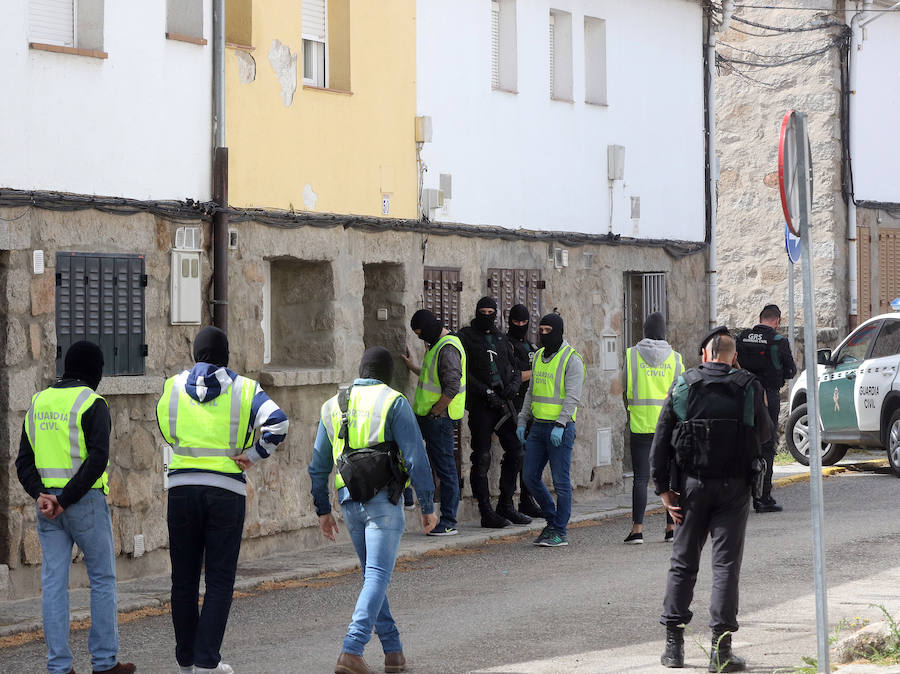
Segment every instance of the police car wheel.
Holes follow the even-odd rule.
[[[809,466],[809,433],[807,409],[807,404],[802,404],[793,410],[787,420],[785,432],[787,448],[796,461],[805,466]],[[847,446],[828,443],[821,443],[821,465],[833,465],[843,458],[848,450]],[[898,424],[898,432],[900,432],[900,424]]]
[[[895,475],[900,476],[900,410],[895,410],[892,415],[888,427],[887,450],[888,460],[891,468]]]

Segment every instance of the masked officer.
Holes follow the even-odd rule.
[[[389,386],[393,364],[391,353],[380,346],[365,350],[359,366],[359,376],[348,391],[341,392],[323,404],[309,472],[312,482],[312,492],[322,534],[333,542],[338,529],[331,512],[328,490],[328,479],[333,466],[338,466],[335,483],[345,523],[361,563],[364,580],[335,670],[336,674],[371,674],[371,670],[361,657],[374,629],[383,647],[386,672],[403,672],[406,664],[398,630],[390,611],[386,594],[405,527],[405,514],[400,499],[407,476],[411,477],[423,514],[423,525],[427,534],[437,523],[433,505],[434,486],[421,435],[412,409],[403,395]]]
[[[231,674],[232,668],[221,661],[220,651],[231,604],[245,515],[246,481],[243,471],[270,454],[285,438],[289,424],[285,414],[255,381],[229,370],[229,346],[225,332],[212,326],[201,329],[194,340],[194,367],[167,379],[156,410],[159,427],[165,441],[172,446],[173,456],[168,469],[169,492],[167,517],[172,575],[171,610],[176,642],[175,654],[181,672]],[[198,610],[199,579],[204,562],[206,587],[202,610]]]
[[[625,366],[623,373],[623,389],[629,421],[630,437],[630,449],[634,476],[632,489],[633,523],[631,531],[623,542],[630,545],[643,543],[642,527],[647,503],[647,489],[650,473],[649,455],[653,436],[662,406],[672,384],[684,370],[681,354],[673,350],[666,340],[666,323],[662,313],[654,312],[647,317],[643,327],[644,338],[633,347],[626,349]],[[674,534],[674,523],[668,513],[664,538],[665,542],[671,542]]]
[[[548,525],[532,543],[539,546],[554,547],[568,545],[566,529],[571,513],[572,491],[570,476],[571,454],[576,433],[575,422],[584,379],[584,367],[582,358],[563,338],[564,323],[561,315],[550,313],[541,318],[539,327],[542,347],[535,354],[532,371],[532,385],[526,395],[524,406],[518,417],[517,436],[525,445],[524,475],[528,488],[538,501]],[[541,477],[548,461],[557,499],[555,504]],[[526,440],[526,430],[528,421],[532,422]]]
[[[762,384],[766,394],[767,406],[774,428],[772,439],[763,446],[763,456],[767,464],[762,496],[758,499],[754,499],[754,509],[759,513],[779,512],[783,508],[771,497],[773,464],[778,438],[778,422],[781,404],[780,391],[786,380],[792,379],[796,373],[796,367],[788,340],[776,332],[780,325],[781,313],[778,305],[770,304],[765,306],[759,316],[759,323],[754,328],[742,331],[737,338],[737,353],[740,366],[756,375]]]
[[[532,359],[539,348],[528,340],[530,317],[527,307],[521,304],[516,304],[509,310],[507,336],[511,351],[511,361],[513,368],[521,373],[521,384],[513,401],[517,416],[522,410],[526,393],[529,387],[532,371]],[[520,513],[533,518],[542,516],[540,508],[527,488],[522,470],[520,473],[520,497],[518,507]]]
[[[106,473],[109,457],[110,416],[106,400],[95,393],[101,380],[104,361],[102,350],[92,342],[80,341],[71,345],[65,355],[63,377],[50,387],[36,394],[26,414],[16,465],[19,482],[36,502],[37,530],[42,552],[41,586],[44,639],[48,650],[48,671],[55,674],[72,674],[73,657],[69,644],[69,603],[68,584],[74,543],[82,551],[91,591],[91,627],[88,641],[94,673],[129,674],[136,670],[135,664],[117,662],[118,647],[116,569],[110,513],[105,496],[109,492]]]
[[[428,346],[421,368],[415,365],[407,352],[402,357],[408,369],[420,376],[414,395],[413,408],[424,440],[429,461],[440,482],[440,521],[427,535],[433,536],[457,535],[457,512],[460,496],[459,480],[454,453],[454,436],[455,422],[462,418],[465,409],[466,389],[466,353],[458,337],[450,333],[430,310],[421,309],[413,314],[410,324],[412,331]]]
[[[759,456],[761,443],[771,438],[771,423],[764,404],[762,387],[750,372],[734,369],[736,361],[735,342],[723,325],[710,332],[701,344],[703,364],[682,374],[676,381],[660,415],[651,450],[652,476],[661,499],[679,527],[673,547],[661,621],[667,628],[666,646],[660,662],[667,667],[684,667],[683,626],[693,618],[690,609],[704,542],[711,536],[713,579],[709,608],[712,633],[709,672],[744,670],[745,662],[731,651],[731,634],[738,629],[738,586],[750,497],[752,473]]]
[[[470,481],[473,494],[478,503],[483,528],[501,528],[512,524],[529,524],[532,519],[516,510],[513,499],[522,463],[522,445],[516,436],[516,412],[513,401],[522,383],[521,373],[513,368],[510,358],[510,349],[505,336],[496,328],[497,308],[495,299],[485,296],[478,301],[475,315],[470,325],[461,329],[459,335],[467,356],[467,394],[466,403],[472,447]],[[500,478],[500,496],[496,511],[492,508],[488,478],[491,461],[492,434],[496,434],[503,449]]]

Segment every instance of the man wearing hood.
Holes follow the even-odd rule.
[[[770,304],[765,306],[759,316],[759,323],[753,328],[742,331],[737,338],[737,353],[740,366],[756,375],[762,384],[765,391],[768,411],[775,430],[771,439],[763,445],[763,457],[766,462],[766,469],[762,493],[758,499],[754,498],[753,505],[757,513],[781,512],[782,508],[771,495],[772,485],[773,465],[778,437],[778,423],[781,405],[781,389],[787,380],[791,380],[796,374],[796,367],[788,340],[777,332],[781,319],[781,313],[778,305]]]
[[[496,328],[497,306],[495,299],[486,296],[477,301],[476,312],[469,326],[460,329],[459,337],[466,351],[468,395],[466,399],[472,451],[471,456],[470,483],[473,495],[478,503],[483,528],[501,528],[512,524],[529,524],[532,519],[516,510],[513,499],[522,462],[522,446],[515,434],[516,420],[514,401],[521,384],[521,372],[514,369],[510,359],[510,348],[505,335]],[[496,512],[492,507],[488,476],[491,465],[491,441],[495,432],[503,449],[499,488],[500,493]]]
[[[510,346],[512,367],[521,373],[521,384],[513,402],[517,416],[522,410],[526,393],[529,387],[532,371],[532,359],[539,348],[528,339],[530,316],[528,308],[522,304],[516,304],[509,310],[507,336]],[[523,473],[520,469],[520,494],[518,511],[530,517],[541,517],[541,510],[526,486]]]
[[[211,325],[200,330],[194,341],[194,367],[167,379],[157,407],[157,420],[164,440],[172,446],[173,456],[168,469],[168,525],[172,574],[171,611],[176,640],[175,656],[181,672],[231,674],[232,668],[221,660],[220,650],[230,610],[245,513],[246,479],[243,472],[268,455],[284,440],[289,426],[287,417],[254,380],[239,375],[227,368],[230,352],[225,332]],[[206,590],[202,610],[198,610],[199,579],[205,561]]]
[[[68,641],[70,626],[68,583],[74,543],[82,551],[91,591],[91,627],[88,641],[94,673],[130,674],[136,670],[135,664],[118,662],[117,600],[115,555],[110,513],[105,496],[109,490],[106,470],[109,460],[110,414],[105,399],[95,393],[102,378],[104,359],[100,347],[88,341],[80,341],[71,345],[65,355],[63,377],[50,387],[36,394],[26,414],[16,466],[19,481],[36,503],[37,529],[42,551],[41,587],[44,638],[48,652],[48,671],[54,674],[73,674],[73,657]]]
[[[643,543],[642,526],[647,503],[647,491],[650,474],[650,451],[657,422],[664,402],[673,383],[684,370],[682,356],[673,350],[666,340],[666,323],[662,313],[654,312],[647,317],[643,329],[644,338],[635,346],[627,349],[623,374],[623,386],[626,407],[628,411],[633,478],[632,496],[633,516],[632,530],[623,542],[630,545]],[[667,511],[667,520],[664,541],[672,542],[674,534],[674,523]]]
[[[368,674],[372,672],[362,657],[374,627],[382,645],[386,672],[404,672],[406,663],[397,626],[390,612],[386,593],[397,557],[400,541],[405,528],[405,516],[400,497],[404,482],[413,481],[422,511],[424,529],[427,534],[437,523],[433,505],[434,485],[422,438],[411,406],[403,395],[390,387],[393,364],[391,353],[383,347],[371,347],[364,352],[359,367],[359,376],[347,392],[337,394],[323,404],[309,470],[312,483],[312,493],[322,533],[333,542],[339,529],[331,512],[328,481],[334,465],[338,466],[335,482],[344,522],[360,561],[364,580],[335,670],[341,674]],[[355,454],[359,461],[351,464]]]
[[[444,327],[442,322],[430,310],[420,309],[413,314],[410,324],[411,329],[428,347],[421,367],[414,364],[407,350],[402,357],[408,369],[419,376],[413,402],[413,407],[425,444],[429,460],[440,482],[440,520],[427,536],[448,536],[457,534],[457,511],[460,497],[459,480],[454,452],[454,436],[455,422],[462,418],[465,409],[466,389],[466,354],[459,338]]]
[[[547,525],[533,543],[538,546],[555,547],[568,545],[566,528],[571,514],[572,490],[570,475],[571,458],[576,431],[575,422],[584,379],[584,366],[582,357],[563,338],[564,323],[560,314],[552,313],[542,317],[539,325],[541,346],[533,360],[531,386],[526,394],[524,406],[518,417],[517,436],[525,445],[524,474],[527,486],[540,506]],[[543,471],[549,461],[556,498],[555,503],[542,479]],[[532,421],[526,440],[528,421]]]

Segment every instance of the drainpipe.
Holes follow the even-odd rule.
[[[213,217],[213,324],[227,333],[228,321],[228,218],[224,210],[228,203],[228,150],[226,146],[225,127],[225,0],[213,0],[213,117],[214,139],[213,176],[213,200],[218,207]]]
[[[717,33],[727,30],[734,7],[734,0],[722,0],[722,22],[717,26],[713,26],[711,16],[708,20],[706,49],[707,81],[706,89],[707,113],[706,124],[709,173],[709,207],[710,221],[708,273],[709,328],[715,327],[717,323],[717,238],[716,233],[717,211],[717,192],[718,172],[716,150],[715,101],[715,64]]]

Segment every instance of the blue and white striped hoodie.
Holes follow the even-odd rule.
[[[250,419],[251,423],[246,430],[245,441],[256,431],[256,440],[253,446],[246,450],[247,457],[254,463],[267,456],[285,439],[289,425],[288,417],[257,383],[255,394],[252,403]],[[192,398],[202,404],[213,400],[232,386],[237,374],[226,368],[198,361],[190,371],[182,371],[181,376],[186,376],[185,391]],[[180,469],[168,473],[169,488],[188,485],[213,486],[246,495],[246,482],[244,473],[227,473],[198,469]]]

